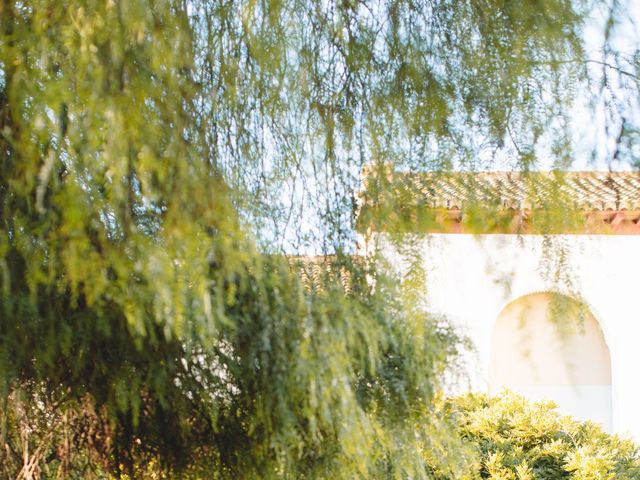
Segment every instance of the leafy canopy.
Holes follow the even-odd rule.
[[[363,164],[390,162],[403,167],[434,169],[477,166],[479,159],[513,151],[519,167],[533,168],[541,139],[549,137],[559,167],[570,161],[568,120],[580,77],[593,75],[587,67],[581,30],[589,5],[568,0],[464,1],[148,0],[3,0],[0,4],[0,374],[2,437],[7,446],[0,454],[5,476],[17,476],[23,467],[24,431],[33,432],[30,467],[43,475],[77,477],[124,471],[141,476],[140,467],[218,478],[419,478],[428,475],[420,445],[438,443],[439,429],[429,406],[442,372],[460,344],[448,327],[423,312],[419,303],[420,272],[402,282],[382,276],[344,254],[353,238],[352,197]],[[310,265],[291,265],[275,252],[303,252],[310,246],[337,256],[312,288],[301,284],[299,270]],[[83,458],[53,447],[59,413],[64,422],[78,421],[74,441]],[[25,410],[48,420],[21,430]],[[8,400],[23,400],[26,410],[9,409]],[[638,65],[616,57],[629,70]]]

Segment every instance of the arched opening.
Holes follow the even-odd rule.
[[[491,362],[489,372],[489,389],[493,395],[505,387],[534,400],[547,398],[555,401],[562,412],[583,420],[591,420],[601,423],[607,432],[612,430],[611,369],[610,354],[601,329],[596,319],[584,304],[565,295],[546,292],[531,294],[518,298],[502,310],[495,324],[492,337]]]

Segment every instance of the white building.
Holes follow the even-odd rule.
[[[557,402],[561,410],[578,418],[600,422],[608,432],[629,433],[640,441],[640,223],[640,175],[632,173],[569,173],[558,176],[546,173],[526,175],[498,173],[435,175],[385,172],[383,178],[366,173],[360,207],[360,254],[370,254],[377,249],[400,271],[407,268],[402,239],[412,238],[423,259],[426,276],[425,302],[430,311],[442,313],[471,338],[475,346],[471,375],[472,388],[497,393],[505,386],[532,399],[549,398]],[[394,194],[374,199],[372,183],[382,181]],[[404,236],[393,235],[399,227]]]

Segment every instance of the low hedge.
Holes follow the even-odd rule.
[[[559,413],[555,404],[551,402],[530,402],[515,394],[506,391],[494,398],[481,394],[470,394],[449,399],[443,402],[442,409],[443,417],[448,419],[459,434],[460,444],[436,458],[426,458],[433,476],[438,479],[454,479],[537,480],[573,479],[577,480],[640,479],[640,450],[632,440],[605,433],[599,425],[592,422],[580,422]],[[450,466],[454,449],[459,458],[457,471],[453,472]]]

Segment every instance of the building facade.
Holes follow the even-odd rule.
[[[534,400],[546,398],[556,401],[561,411],[580,419],[597,421],[609,432],[628,434],[640,441],[640,383],[637,376],[640,369],[640,281],[640,177],[633,173],[595,173],[538,174],[484,173],[473,175],[396,174],[386,171],[383,180],[390,194],[372,199],[371,183],[380,179],[366,172],[359,210],[359,252],[366,256],[378,251],[401,273],[411,266],[402,238],[412,241],[411,258],[418,254],[426,276],[425,306],[432,312],[443,314],[472,340],[475,348],[468,359],[470,388],[495,393],[506,387]],[[390,209],[383,208],[385,203],[402,199]]]

